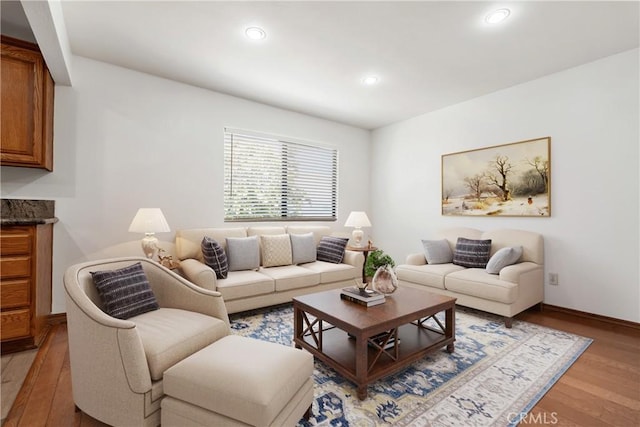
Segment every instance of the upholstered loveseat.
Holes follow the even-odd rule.
[[[303,260],[308,262],[296,262],[296,249],[294,244],[291,260],[274,266],[268,261],[280,256],[273,253],[274,247],[265,245],[269,236],[277,239],[286,235],[295,235],[300,237],[312,235],[316,248],[324,236],[332,236],[331,228],[323,226],[265,226],[253,227],[183,229],[176,232],[176,254],[179,260],[182,273],[188,280],[206,289],[220,292],[224,299],[228,312],[233,313],[288,302],[295,296],[352,285],[355,279],[360,277],[364,260],[362,253],[346,250],[341,262],[335,263],[308,258]],[[205,236],[215,240],[228,254],[227,239],[243,239],[248,237],[257,236],[260,246],[260,265],[255,268],[233,269],[229,258],[229,270],[226,278],[218,278],[215,271],[205,263],[202,248],[202,241]]]
[[[453,255],[459,238],[478,240],[490,240],[490,254],[491,258],[500,250],[504,248],[503,253],[514,248],[523,253],[510,264],[500,268],[495,268],[491,274],[486,268],[470,268],[455,264],[447,259],[439,260],[449,262],[427,263],[426,252],[410,254],[407,258],[405,264],[397,266],[396,271],[400,285],[413,287],[458,298],[456,304],[504,316],[506,326],[511,327],[513,316],[543,301],[544,277],[544,256],[543,237],[537,233],[520,230],[502,229],[483,232],[472,228],[452,228],[439,232],[438,239],[445,239]]]

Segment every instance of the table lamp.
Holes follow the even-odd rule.
[[[371,224],[365,212],[361,211],[354,211],[350,213],[350,214],[345,223],[345,227],[354,227],[352,234],[352,239],[354,247],[363,247],[362,242],[364,234],[362,227],[371,227]]]
[[[131,223],[128,231],[131,232],[144,233],[145,237],[141,241],[142,249],[148,259],[153,259],[157,253],[158,249],[157,245],[158,241],[154,234],[157,232],[169,232],[170,230],[169,226],[160,208],[140,208],[137,212]]]

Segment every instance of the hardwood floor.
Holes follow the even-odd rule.
[[[520,425],[599,426],[640,426],[640,330],[631,327],[615,325],[560,312],[547,312],[528,311],[518,315],[517,319],[593,338],[594,342],[534,407]],[[80,412],[76,412],[72,397],[66,323],[54,326],[39,352],[18,396],[5,421],[4,426],[71,426],[75,427],[102,426],[105,425]]]

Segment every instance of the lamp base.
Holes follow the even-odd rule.
[[[354,248],[355,247],[363,247],[362,242],[364,235],[364,231],[360,228],[355,228],[352,233],[352,239]]]
[[[158,249],[158,245],[157,247],[158,240],[153,233],[146,233],[144,238],[141,241],[142,250],[147,258],[152,259],[157,255]]]

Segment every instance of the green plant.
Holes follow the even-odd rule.
[[[395,262],[390,256],[379,249],[371,252],[367,258],[365,266],[365,275],[368,277],[373,277],[375,274],[378,268],[387,265],[395,268]]]

